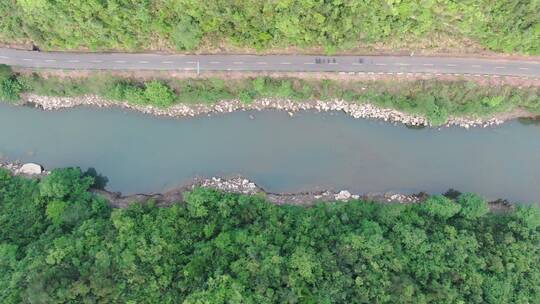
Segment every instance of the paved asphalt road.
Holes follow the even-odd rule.
[[[413,73],[495,75],[504,75],[540,78],[540,61],[506,60],[471,58],[401,56],[317,56],[271,55],[260,56],[254,55],[163,55],[159,54],[83,53],[40,52],[0,48],[0,63],[16,66],[38,68],[125,70],[160,70],[215,71],[272,71],[295,72],[354,72],[377,73]]]

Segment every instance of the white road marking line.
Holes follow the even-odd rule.
[[[194,70],[194,68],[183,68],[183,70],[189,71],[190,70]]]
[[[334,62],[328,64],[334,65],[338,65],[340,63]]]
[[[479,65],[471,65],[471,67],[478,68],[482,67]]]
[[[316,63],[310,62],[304,62],[305,65],[313,65]]]
[[[352,63],[352,65],[362,65],[362,63]]]
[[[495,69],[505,69],[505,67],[497,66],[496,65]]]
[[[453,67],[457,66],[455,65],[457,64],[446,64],[446,66]]]
[[[149,62],[147,61],[140,61],[137,63],[146,64]]]
[[[90,62],[95,63],[100,63],[104,61],[100,60],[93,60]]]
[[[162,61],[163,64],[171,64],[174,62],[170,61]]]
[[[195,64],[198,62],[194,61],[188,61],[185,63],[190,64]]]
[[[73,63],[77,63],[80,61],[78,60],[68,60],[68,62]]]
[[[113,62],[117,63],[126,63],[126,61],[122,60],[117,60]]]
[[[218,64],[221,62],[217,61],[211,61],[208,63],[213,64]]]
[[[385,66],[388,64],[381,63],[377,63],[374,65],[381,66]]]
[[[521,67],[518,69],[523,70],[527,70],[529,69],[525,67]]]
[[[288,62],[281,62],[280,64],[284,65],[288,65],[292,63]]]
[[[34,59],[24,58],[23,61],[31,61]]]
[[[404,66],[408,66],[411,64],[403,63],[397,63],[395,65]]]
[[[268,63],[266,62],[256,62],[256,64],[262,65],[266,65]]]
[[[243,64],[243,62],[234,62],[232,63],[238,65]]]
[[[434,64],[428,63],[424,64],[422,65],[424,66],[434,66]]]
[[[45,62],[56,62],[56,60],[52,59],[49,59],[45,60]]]
[[[7,59],[10,57],[4,56],[0,56],[1,59]]]

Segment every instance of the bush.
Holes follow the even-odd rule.
[[[421,204],[421,209],[431,216],[446,219],[450,218],[459,213],[461,206],[445,196],[438,195],[436,196],[432,196],[428,198],[425,202]]]
[[[484,215],[489,211],[489,207],[487,203],[483,198],[476,194],[469,193],[465,193],[460,195],[457,199],[457,203],[462,207],[460,212],[462,216],[466,218],[471,220],[476,219]]]
[[[175,102],[176,96],[174,92],[167,86],[160,82],[156,81],[152,81],[145,84],[144,94],[144,98],[148,101],[149,104],[158,106],[159,107],[166,107],[170,106]]]
[[[12,70],[10,66],[2,64],[0,64],[0,101],[6,101],[10,102],[17,101],[21,98],[19,95],[23,88],[22,84],[21,84]]]
[[[0,84],[0,100],[12,102],[17,101],[20,99],[20,95],[19,95],[22,90],[22,86],[16,78],[11,78],[7,79],[4,79]]]
[[[123,91],[123,95],[126,101],[127,101],[134,104],[143,105],[147,104],[147,100],[145,97],[144,90],[141,88],[137,86],[131,85],[125,85]]]

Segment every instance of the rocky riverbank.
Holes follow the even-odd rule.
[[[149,200],[155,201],[157,205],[164,206],[177,202],[182,202],[184,193],[198,187],[210,188],[220,190],[225,192],[252,195],[262,195],[269,201],[276,204],[288,204],[309,205],[319,201],[345,201],[361,199],[366,200],[371,200],[388,203],[414,203],[422,201],[426,196],[425,194],[411,195],[406,195],[393,193],[373,194],[360,195],[358,194],[351,194],[348,190],[295,193],[288,194],[268,192],[251,181],[238,175],[237,177],[225,178],[216,177],[208,178],[197,178],[187,184],[163,193],[155,194],[138,194],[123,196],[119,193],[98,189],[93,189],[92,191],[104,197],[110,202],[112,206],[122,208],[127,206],[136,202],[145,202]],[[0,167],[8,170],[13,174],[41,178],[47,176],[51,172],[44,169],[41,165],[33,163],[16,163],[0,162]]]
[[[342,100],[322,101],[318,100],[301,102],[283,99],[259,99],[247,104],[237,100],[225,100],[211,105],[201,104],[178,104],[165,109],[152,106],[138,105],[107,100],[95,95],[88,95],[73,97],[40,96],[33,94],[24,94],[22,99],[24,103],[33,105],[45,110],[56,110],[79,106],[112,107],[118,107],[138,111],[146,114],[179,118],[220,113],[228,113],[236,111],[248,111],[279,110],[288,112],[292,116],[297,111],[313,110],[321,112],[334,111],[342,111],[355,118],[377,119],[393,123],[400,123],[411,126],[426,127],[432,126],[425,117],[409,114],[389,108],[381,108],[369,103],[362,104],[350,103]],[[488,119],[466,118],[450,118],[445,126],[455,126],[467,128],[476,127],[487,127],[501,124],[506,120],[517,118],[527,114],[520,112]]]
[[[401,204],[420,203],[426,200],[430,195],[423,193],[414,194],[384,193],[353,194],[347,190],[292,193],[271,193],[247,179],[237,175],[237,177],[227,178],[214,177],[210,178],[197,178],[187,184],[163,193],[149,194],[136,194],[124,196],[120,193],[99,189],[91,189],[91,191],[103,197],[115,208],[125,208],[134,203],[144,203],[150,201],[155,202],[157,206],[164,207],[176,203],[184,201],[183,195],[197,187],[211,188],[226,192],[250,195],[261,195],[268,201],[280,205],[284,204],[309,206],[319,202],[330,202],[337,201],[346,202],[354,200],[372,201],[382,203]],[[32,163],[14,163],[0,162],[0,167],[8,170],[13,174],[36,178],[41,178],[51,173],[38,164]],[[513,208],[512,204],[503,200],[490,202],[490,210],[501,212]]]

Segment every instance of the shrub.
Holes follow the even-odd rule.
[[[20,99],[20,95],[19,95],[22,90],[22,86],[16,78],[7,78],[9,79],[4,79],[0,84],[0,100],[8,101],[10,102],[17,101]]]
[[[144,95],[144,91],[142,88],[132,85],[126,85],[124,88],[123,93],[125,100],[131,103],[136,104],[143,105],[147,103],[147,101]]]
[[[457,198],[457,202],[461,205],[462,208],[460,214],[467,219],[475,219],[480,217],[487,213],[489,209],[487,202],[483,198],[476,194],[466,193],[461,195]]]
[[[429,197],[421,206],[421,209],[425,212],[431,216],[438,217],[443,219],[447,219],[457,214],[461,210],[461,206],[445,196],[437,195]]]
[[[175,93],[167,86],[160,82],[156,81],[152,81],[145,84],[144,94],[144,98],[148,101],[149,104],[155,105],[159,107],[167,107],[173,104],[176,98]]]

